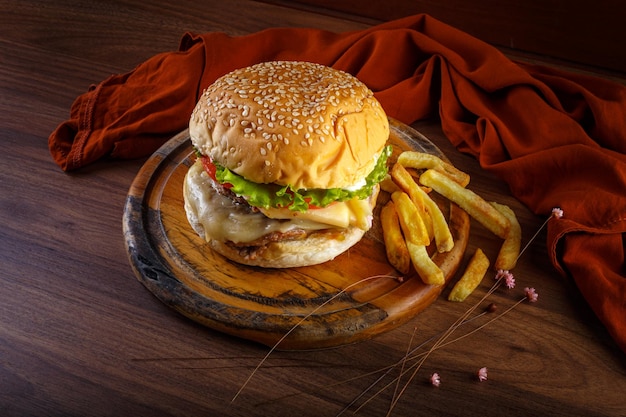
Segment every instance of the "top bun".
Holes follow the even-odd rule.
[[[359,184],[374,168],[376,160],[389,138],[389,126],[387,116],[369,88],[352,75],[322,65],[305,62],[278,61],[266,62],[236,70],[221,77],[204,91],[191,116],[189,131],[194,146],[204,155],[249,180],[258,183],[273,183],[298,189],[321,188],[348,188]]]

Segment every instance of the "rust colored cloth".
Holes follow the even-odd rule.
[[[48,139],[52,156],[63,170],[74,170],[104,157],[129,158],[147,156],[173,135],[186,128],[190,114],[202,90],[220,76],[234,69],[267,60],[309,60],[350,72],[368,84],[390,116],[409,124],[419,119],[438,115],[448,139],[460,150],[476,156],[483,168],[495,173],[509,184],[512,193],[535,213],[548,216],[554,206],[563,208],[565,217],[548,221],[547,245],[554,268],[574,280],[584,297],[619,345],[626,352],[626,266],[625,262],[626,202],[626,87],[605,80],[512,62],[491,46],[426,15],[416,15],[360,31],[336,33],[310,29],[277,28],[235,38],[222,33],[185,34],[178,51],[156,55],[127,74],[111,76],[76,99],[69,120],[61,124]]]

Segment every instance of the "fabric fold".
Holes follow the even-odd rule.
[[[461,151],[475,155],[482,167],[506,181],[514,195],[536,214],[548,216],[554,206],[564,209],[564,218],[549,221],[547,242],[551,261],[559,272],[572,278],[620,347],[626,352],[626,275],[624,235],[626,228],[626,87],[613,81],[512,61],[493,47],[427,15],[415,15],[355,32],[335,33],[314,29],[277,28],[237,37],[216,32],[203,34],[186,33],[181,39],[179,51],[159,54],[125,74],[111,76],[76,99],[68,118],[49,136],[49,149],[58,166],[69,172],[105,157],[134,158],[149,155],[169,138],[184,129],[200,93],[218,77],[234,69],[269,60],[309,60],[350,72],[371,88],[389,115],[407,124],[426,117],[439,116],[445,135]]]

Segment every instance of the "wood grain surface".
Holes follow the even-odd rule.
[[[329,262],[307,267],[280,269],[255,268],[231,262],[214,252],[190,227],[183,206],[182,192],[184,177],[195,158],[187,130],[170,140],[151,157],[141,169],[131,185],[123,217],[124,233],[130,262],[139,280],[161,301],[193,320],[219,331],[283,349],[312,349],[338,346],[368,339],[403,324],[434,302],[445,286],[425,285],[413,270],[399,281],[400,274],[387,262],[381,229],[377,210],[372,229],[351,249]],[[442,269],[447,283],[452,280],[464,256],[470,232],[469,215],[444,199],[440,199],[442,209],[447,214],[455,247],[449,252],[433,254],[435,263]],[[395,120],[390,120],[391,133],[388,142],[395,149],[388,163],[393,163],[399,153],[408,150],[430,153],[447,159],[428,139],[413,129]],[[379,208],[390,198],[383,191],[379,196]]]
[[[121,221],[129,189],[146,160],[127,161],[105,160],[70,174],[62,173],[49,156],[47,136],[68,114],[74,98],[111,74],[125,72],[156,53],[175,50],[184,31],[223,31],[236,35],[276,26],[317,27],[337,31],[362,29],[365,25],[347,17],[333,17],[323,10],[302,11],[248,0],[218,1],[112,0],[0,1],[0,416],[253,416],[335,416],[379,377],[375,372],[401,360],[407,350],[439,336],[486,292],[492,281],[490,277],[466,303],[446,302],[447,289],[431,306],[405,324],[371,339],[333,349],[273,352],[235,400],[231,401],[269,350],[266,346],[209,329],[166,307],[137,280],[128,259]],[[570,281],[558,275],[547,259],[544,230],[528,248],[516,268],[518,290],[499,290],[486,301],[496,303],[498,315],[520,299],[523,286],[534,286],[540,295],[537,304],[523,303],[474,334],[431,353],[393,411],[394,416],[446,415],[453,416],[625,416],[626,361]],[[412,125],[433,141],[457,167],[471,174],[470,188],[488,199],[510,205],[518,214],[526,242],[544,221],[511,197],[505,184],[481,169],[474,159],[451,148],[437,120],[424,120]],[[472,221],[467,253],[479,246],[492,258],[500,242]],[[393,393],[393,385],[368,402],[356,415],[386,416]],[[456,337],[496,316],[488,314],[458,329]],[[474,373],[484,365],[489,369],[489,380],[479,384]],[[443,383],[436,389],[427,383],[431,372],[439,372]]]

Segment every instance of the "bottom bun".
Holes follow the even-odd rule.
[[[320,264],[331,260],[346,251],[360,241],[366,231],[355,227],[337,230],[331,229],[324,231],[314,232],[304,239],[279,241],[270,243],[263,247],[250,253],[244,248],[237,248],[213,239],[208,242],[211,248],[232,261],[242,264],[267,268],[288,268]]]

